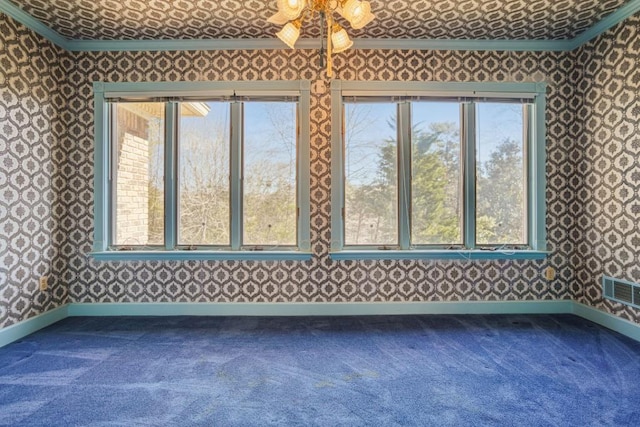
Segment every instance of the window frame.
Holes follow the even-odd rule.
[[[358,259],[543,259],[548,255],[546,244],[545,158],[546,132],[545,116],[546,100],[546,83],[488,82],[423,82],[377,81],[364,82],[333,80],[331,84],[332,156],[332,201],[331,222],[332,236],[330,257],[337,260]],[[407,212],[401,212],[408,205],[399,200],[399,248],[381,248],[344,245],[345,174],[344,129],[344,96],[423,97],[427,99],[458,98],[462,100],[481,100],[485,98],[530,98],[532,107],[524,119],[524,129],[530,138],[526,143],[525,161],[527,193],[526,207],[527,239],[529,243],[526,249],[503,249],[499,247],[476,244],[475,210],[476,190],[476,127],[474,121],[475,115],[468,106],[461,109],[468,127],[461,130],[461,148],[462,180],[464,206],[462,218],[463,247],[420,246],[412,247],[410,243],[411,232]],[[400,194],[411,185],[410,145],[399,140],[409,137],[406,130],[399,128],[398,169]],[[399,103],[398,114],[409,115],[408,103]]]
[[[133,82],[116,83],[94,82],[94,136],[95,140],[94,165],[94,240],[91,256],[99,260],[311,260],[310,226],[310,81],[305,80],[289,81],[205,82]],[[297,115],[296,201],[298,210],[297,221],[297,246],[289,246],[271,250],[240,246],[242,229],[241,218],[231,221],[231,246],[222,248],[207,246],[194,249],[177,244],[179,221],[177,214],[179,193],[176,179],[178,158],[177,154],[178,102],[167,102],[165,110],[165,160],[164,199],[165,243],[157,248],[142,247],[125,250],[110,247],[112,212],[111,175],[110,100],[119,98],[162,99],[204,100],[223,97],[237,97],[294,96],[298,98]],[[238,136],[231,138],[231,153],[230,188],[233,195],[230,201],[231,212],[242,203],[242,136],[242,119],[236,114],[231,126]],[[230,106],[241,111],[241,103]]]

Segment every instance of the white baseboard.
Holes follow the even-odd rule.
[[[67,317],[86,316],[175,316],[182,315],[205,316],[339,316],[372,315],[477,314],[574,314],[634,339],[640,342],[640,325],[571,300],[547,300],[543,301],[471,301],[449,302],[390,302],[368,303],[71,303],[0,330],[0,348]]]

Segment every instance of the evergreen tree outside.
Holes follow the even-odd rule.
[[[524,198],[526,193],[524,189],[524,168],[522,143],[511,139],[504,139],[491,153],[489,159],[478,167],[477,188],[477,216],[484,219],[477,224],[477,243],[482,244],[501,243],[520,244],[525,242],[524,229]]]
[[[526,244],[526,183],[524,159],[523,124],[524,117],[522,103],[483,102],[476,104],[477,138],[476,148],[477,152],[476,183],[476,244]]]
[[[413,123],[411,129],[411,245],[435,245],[446,246],[462,244],[462,228],[463,204],[460,161],[461,157],[460,124],[455,119],[451,121]],[[362,131],[361,135],[348,135],[345,139],[345,161],[356,163],[361,150],[351,150],[349,145],[352,140],[378,153],[375,164],[350,176],[347,170],[345,184],[345,241],[346,245],[371,244],[397,244],[398,158],[396,118],[394,113],[386,121],[389,136],[380,141],[380,132]],[[476,180],[477,184],[476,228],[478,244],[521,244],[525,242],[525,207],[524,142],[511,138],[506,138],[493,146],[488,156],[477,160]],[[347,104],[345,122],[358,112],[361,104]],[[423,103],[429,108],[445,108],[439,103]],[[516,119],[521,121],[521,105],[518,110]],[[362,177],[367,171],[371,175],[368,181]],[[361,142],[369,137],[369,144]]]

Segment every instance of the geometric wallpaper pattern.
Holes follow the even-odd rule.
[[[575,249],[570,234],[573,219],[567,205],[573,194],[566,191],[573,167],[569,161],[574,140],[568,130],[574,117],[565,113],[570,108],[574,87],[568,81],[573,61],[570,53],[542,53],[387,51],[353,51],[335,58],[336,78],[348,80],[501,81],[545,81],[549,83],[548,115],[549,189],[547,194],[549,209],[554,212],[547,225],[552,256],[542,261],[448,261],[418,260],[388,261],[336,261],[329,258],[331,239],[330,219],[331,203],[330,95],[324,73],[318,65],[318,52],[311,50],[205,52],[86,52],[70,54],[61,62],[70,83],[62,89],[70,98],[64,117],[69,136],[63,144],[72,174],[65,176],[67,187],[61,190],[65,221],[60,226],[74,244],[64,245],[60,254],[68,267],[63,279],[69,286],[70,302],[183,301],[291,301],[312,302],[335,301],[422,301],[571,299],[572,268],[569,264],[569,254]],[[311,97],[311,242],[314,255],[310,261],[194,261],[97,262],[90,257],[93,229],[93,81],[232,80],[287,80],[308,79],[325,83],[324,92],[314,84]],[[542,273],[549,264],[558,270],[557,278],[548,282]]]
[[[360,30],[348,29],[351,37],[374,38],[465,39],[540,39],[555,40],[573,38],[623,5],[628,0],[376,0],[371,0],[371,8],[377,20]],[[140,1],[136,0],[104,0],[82,1],[54,0],[11,0],[20,8],[65,37],[73,39],[198,39],[221,38],[273,38],[280,27],[267,22],[268,17],[276,12],[276,0],[227,0],[223,1],[201,0],[197,1],[167,0]],[[320,25],[316,22],[303,25],[303,37],[320,37]]]
[[[584,103],[579,110],[578,117],[585,117],[583,135],[578,141],[578,152],[580,156],[579,178],[581,182],[579,197],[586,202],[576,225],[584,237],[578,248],[580,263],[577,270],[579,280],[583,285],[583,292],[579,297],[582,302],[604,309],[632,320],[640,320],[637,311],[602,298],[600,279],[603,274],[640,283],[640,37],[640,16],[635,15],[579,50],[579,59],[584,65],[580,96]]]
[[[151,302],[298,301],[303,302],[525,300],[582,298],[590,304],[603,304],[591,288],[603,270],[632,280],[637,264],[637,233],[624,246],[632,259],[618,264],[613,253],[603,265],[600,246],[591,244],[591,233],[601,233],[603,242],[610,227],[592,224],[621,217],[608,206],[619,205],[636,228],[638,211],[626,200],[638,200],[637,127],[638,79],[631,69],[638,70],[638,19],[630,19],[627,33],[617,28],[578,52],[490,52],[382,50],[354,50],[334,56],[335,78],[346,80],[461,81],[547,81],[547,192],[547,240],[551,253],[546,260],[480,261],[393,260],[337,261],[329,259],[331,202],[330,93],[315,50],[144,52],[61,52],[7,17],[0,16],[1,65],[11,71],[1,75],[0,86],[12,88],[0,99],[3,139],[0,154],[9,167],[3,166],[0,188],[10,190],[0,198],[0,226],[18,230],[0,245],[0,328],[65,302]],[[311,85],[311,242],[314,255],[310,261],[161,261],[97,262],[90,257],[93,235],[93,81],[152,81],[289,80],[308,79],[325,85]],[[608,137],[599,130],[607,126],[619,132],[603,110],[598,123],[588,121],[602,99],[610,101],[636,124],[632,136],[618,135],[620,150],[612,153]],[[635,49],[634,64],[622,79],[635,91],[624,106],[612,83],[620,79],[609,68],[627,58],[626,49]],[[46,272],[54,276],[52,292],[43,295],[34,288],[37,276]],[[612,171],[624,171],[624,181],[631,183],[626,196],[619,194],[620,182],[605,183]],[[29,75],[29,89],[14,86],[11,76]],[[606,304],[605,308],[638,321],[632,312]],[[40,86],[46,95],[30,107],[28,94],[37,93]],[[556,279],[546,280],[543,274],[548,265],[557,270]],[[594,95],[587,88],[592,81],[604,87]],[[619,152],[637,156],[620,165]],[[28,189],[37,189],[37,203],[29,200]],[[585,55],[599,55],[591,70]],[[603,187],[614,194],[603,200]],[[597,214],[586,215],[591,202]],[[599,151],[590,153],[596,137]],[[33,264],[28,256],[41,257]],[[36,231],[29,229],[30,217]]]
[[[55,180],[63,160],[59,145],[64,129],[59,119],[59,113],[66,103],[60,91],[63,74],[58,61],[62,51],[13,21],[0,16],[0,237],[0,327],[34,316],[66,302],[66,287],[58,280],[51,280],[49,293],[39,292],[38,277],[47,274],[53,279],[61,277],[62,265],[55,263],[61,241],[67,239],[56,230],[59,223],[56,217],[57,191],[64,183]]]

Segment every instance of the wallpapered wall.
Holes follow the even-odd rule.
[[[58,250],[67,237],[59,230],[58,189],[64,188],[64,181],[60,179],[64,157],[59,145],[65,129],[57,116],[65,103],[60,90],[64,75],[58,59],[64,53],[51,44],[0,14],[0,250],[0,328],[56,307],[66,302],[67,288],[60,279],[64,267],[58,261]],[[49,292],[43,293],[38,290],[38,277],[49,273],[52,278]]]
[[[577,176],[580,181],[579,198],[585,202],[576,225],[583,238],[577,248],[577,279],[583,286],[577,296],[580,301],[631,320],[640,321],[640,316],[636,310],[602,299],[600,279],[603,274],[640,283],[640,36],[640,15],[636,15],[579,50],[578,59],[583,68],[584,78],[579,85],[579,97],[585,101],[579,108],[577,116],[584,124],[577,146],[578,162]]]
[[[546,81],[548,85],[547,114],[547,234],[551,255],[544,261],[332,261],[328,255],[330,244],[330,91],[312,93],[311,128],[311,221],[313,260],[305,262],[285,261],[96,262],[90,258],[93,230],[93,81],[232,80],[324,79],[318,68],[318,51],[129,52],[61,53],[5,16],[0,16],[0,42],[8,46],[21,45],[0,51],[0,63],[15,64],[6,79],[28,73],[29,63],[39,56],[47,58],[45,67],[36,66],[33,86],[49,79],[53,84],[44,86],[47,109],[41,127],[31,112],[25,125],[15,124],[0,151],[3,162],[13,162],[11,168],[3,168],[0,184],[3,189],[19,175],[26,175],[29,188],[44,187],[37,192],[47,200],[43,221],[36,221],[49,239],[43,250],[30,240],[26,249],[13,237],[0,246],[0,280],[0,326],[5,326],[66,301],[74,302],[233,301],[416,301],[562,299],[584,296],[581,283],[595,283],[582,258],[587,252],[582,236],[591,229],[575,223],[585,219],[582,187],[590,169],[597,169],[585,151],[592,142],[581,131],[588,126],[588,101],[583,104],[580,97],[593,73],[576,66],[578,58],[586,64],[589,50],[598,51],[595,43],[576,53],[401,51],[353,51],[335,56],[336,77],[345,80],[490,81]],[[20,209],[28,211],[27,218],[37,218],[21,187],[13,183],[19,202],[2,195],[0,201],[2,228],[7,223],[19,228],[24,222]],[[0,87],[8,86],[10,95],[2,97],[0,118],[15,116],[29,93],[15,89],[13,82],[0,82]],[[13,147],[20,146],[32,154],[40,148],[46,152],[37,162],[42,179],[38,180]],[[41,295],[34,289],[36,276],[50,268],[56,280],[51,294]],[[548,265],[558,270],[555,280],[546,281],[543,272]],[[32,54],[25,59],[16,59],[12,52],[20,49]],[[29,249],[40,256],[38,263],[26,260]],[[25,272],[13,278],[15,268],[6,261],[12,261]],[[24,129],[34,129],[34,137],[27,136]],[[574,276],[577,266],[581,274],[579,282]],[[599,303],[597,294],[587,302]],[[26,310],[22,299],[31,298]],[[638,248],[637,243],[630,242],[628,249]],[[610,32],[599,40],[612,37]]]
[[[572,204],[576,203],[568,182],[575,171],[570,155],[575,139],[570,129],[573,118],[574,85],[571,80],[574,57],[566,53],[495,53],[396,51],[355,51],[336,57],[336,77],[345,80],[500,81],[545,81],[549,83],[548,114],[548,170],[549,244],[554,253],[546,261],[480,262],[458,261],[332,261],[328,255],[330,244],[330,91],[312,93],[311,120],[311,216],[313,260],[306,262],[216,262],[96,262],[87,254],[91,250],[93,227],[92,181],[93,145],[92,81],[235,80],[322,79],[318,64],[318,51],[287,51],[159,52],[76,53],[63,59],[62,65],[68,77],[71,96],[64,119],[70,135],[63,145],[75,173],[68,178],[63,204],[71,221],[67,229],[74,244],[65,246],[60,254],[68,267],[62,280],[69,285],[70,302],[184,301],[314,301],[406,301],[509,300],[572,298],[573,268],[568,262],[575,246],[570,233],[573,226]],[[557,279],[546,281],[542,274],[548,264],[558,269]]]

